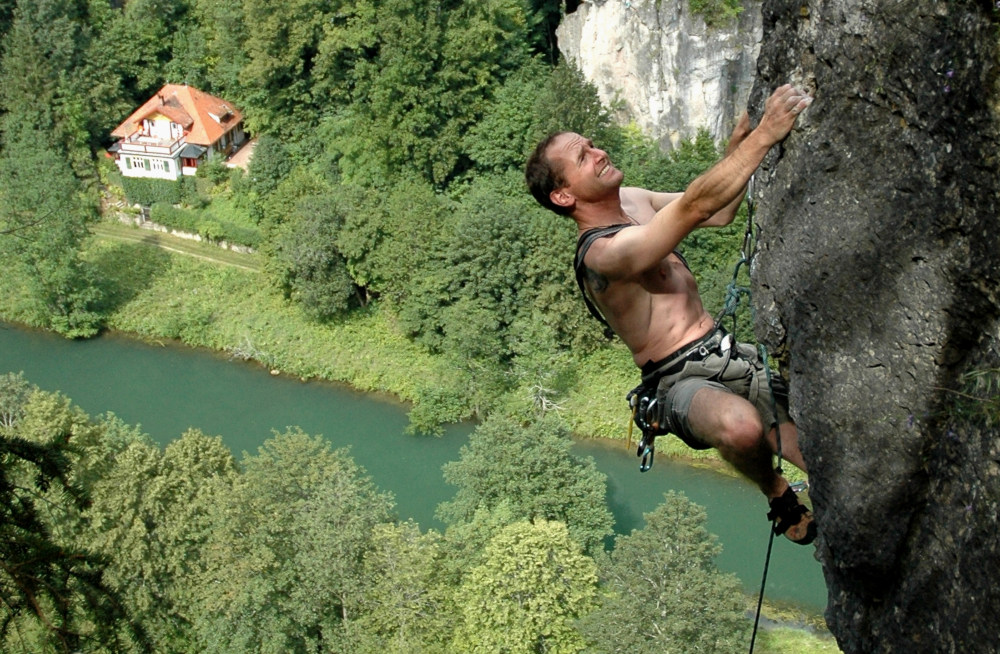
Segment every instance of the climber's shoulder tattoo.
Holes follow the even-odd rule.
[[[606,290],[608,286],[608,279],[603,275],[595,271],[588,267],[585,267],[587,283],[594,293],[600,293]]]

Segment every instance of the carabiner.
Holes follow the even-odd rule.
[[[637,451],[637,457],[640,457],[640,472],[645,472],[652,468],[655,450],[655,434],[645,432],[642,439],[639,443]]]

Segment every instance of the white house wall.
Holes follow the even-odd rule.
[[[154,138],[165,141],[170,141],[175,140],[180,135],[175,135],[175,130],[171,127],[176,124],[166,117],[161,115],[157,115],[143,121],[145,133]]]
[[[130,177],[156,178],[170,180],[177,180],[182,172],[178,159],[142,156],[128,153],[122,153],[117,162],[119,168],[123,176]]]

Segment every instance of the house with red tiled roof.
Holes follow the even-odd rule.
[[[242,126],[243,117],[240,111],[224,100],[186,85],[167,84],[110,133],[119,139],[107,152],[114,158],[123,175],[131,177],[145,177],[176,180],[182,175],[194,175],[199,165],[212,156],[229,157],[248,141]]]

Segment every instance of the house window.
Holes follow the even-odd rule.
[[[158,172],[165,172],[169,173],[171,170],[171,161],[168,159],[152,159],[151,162],[152,170]]]

